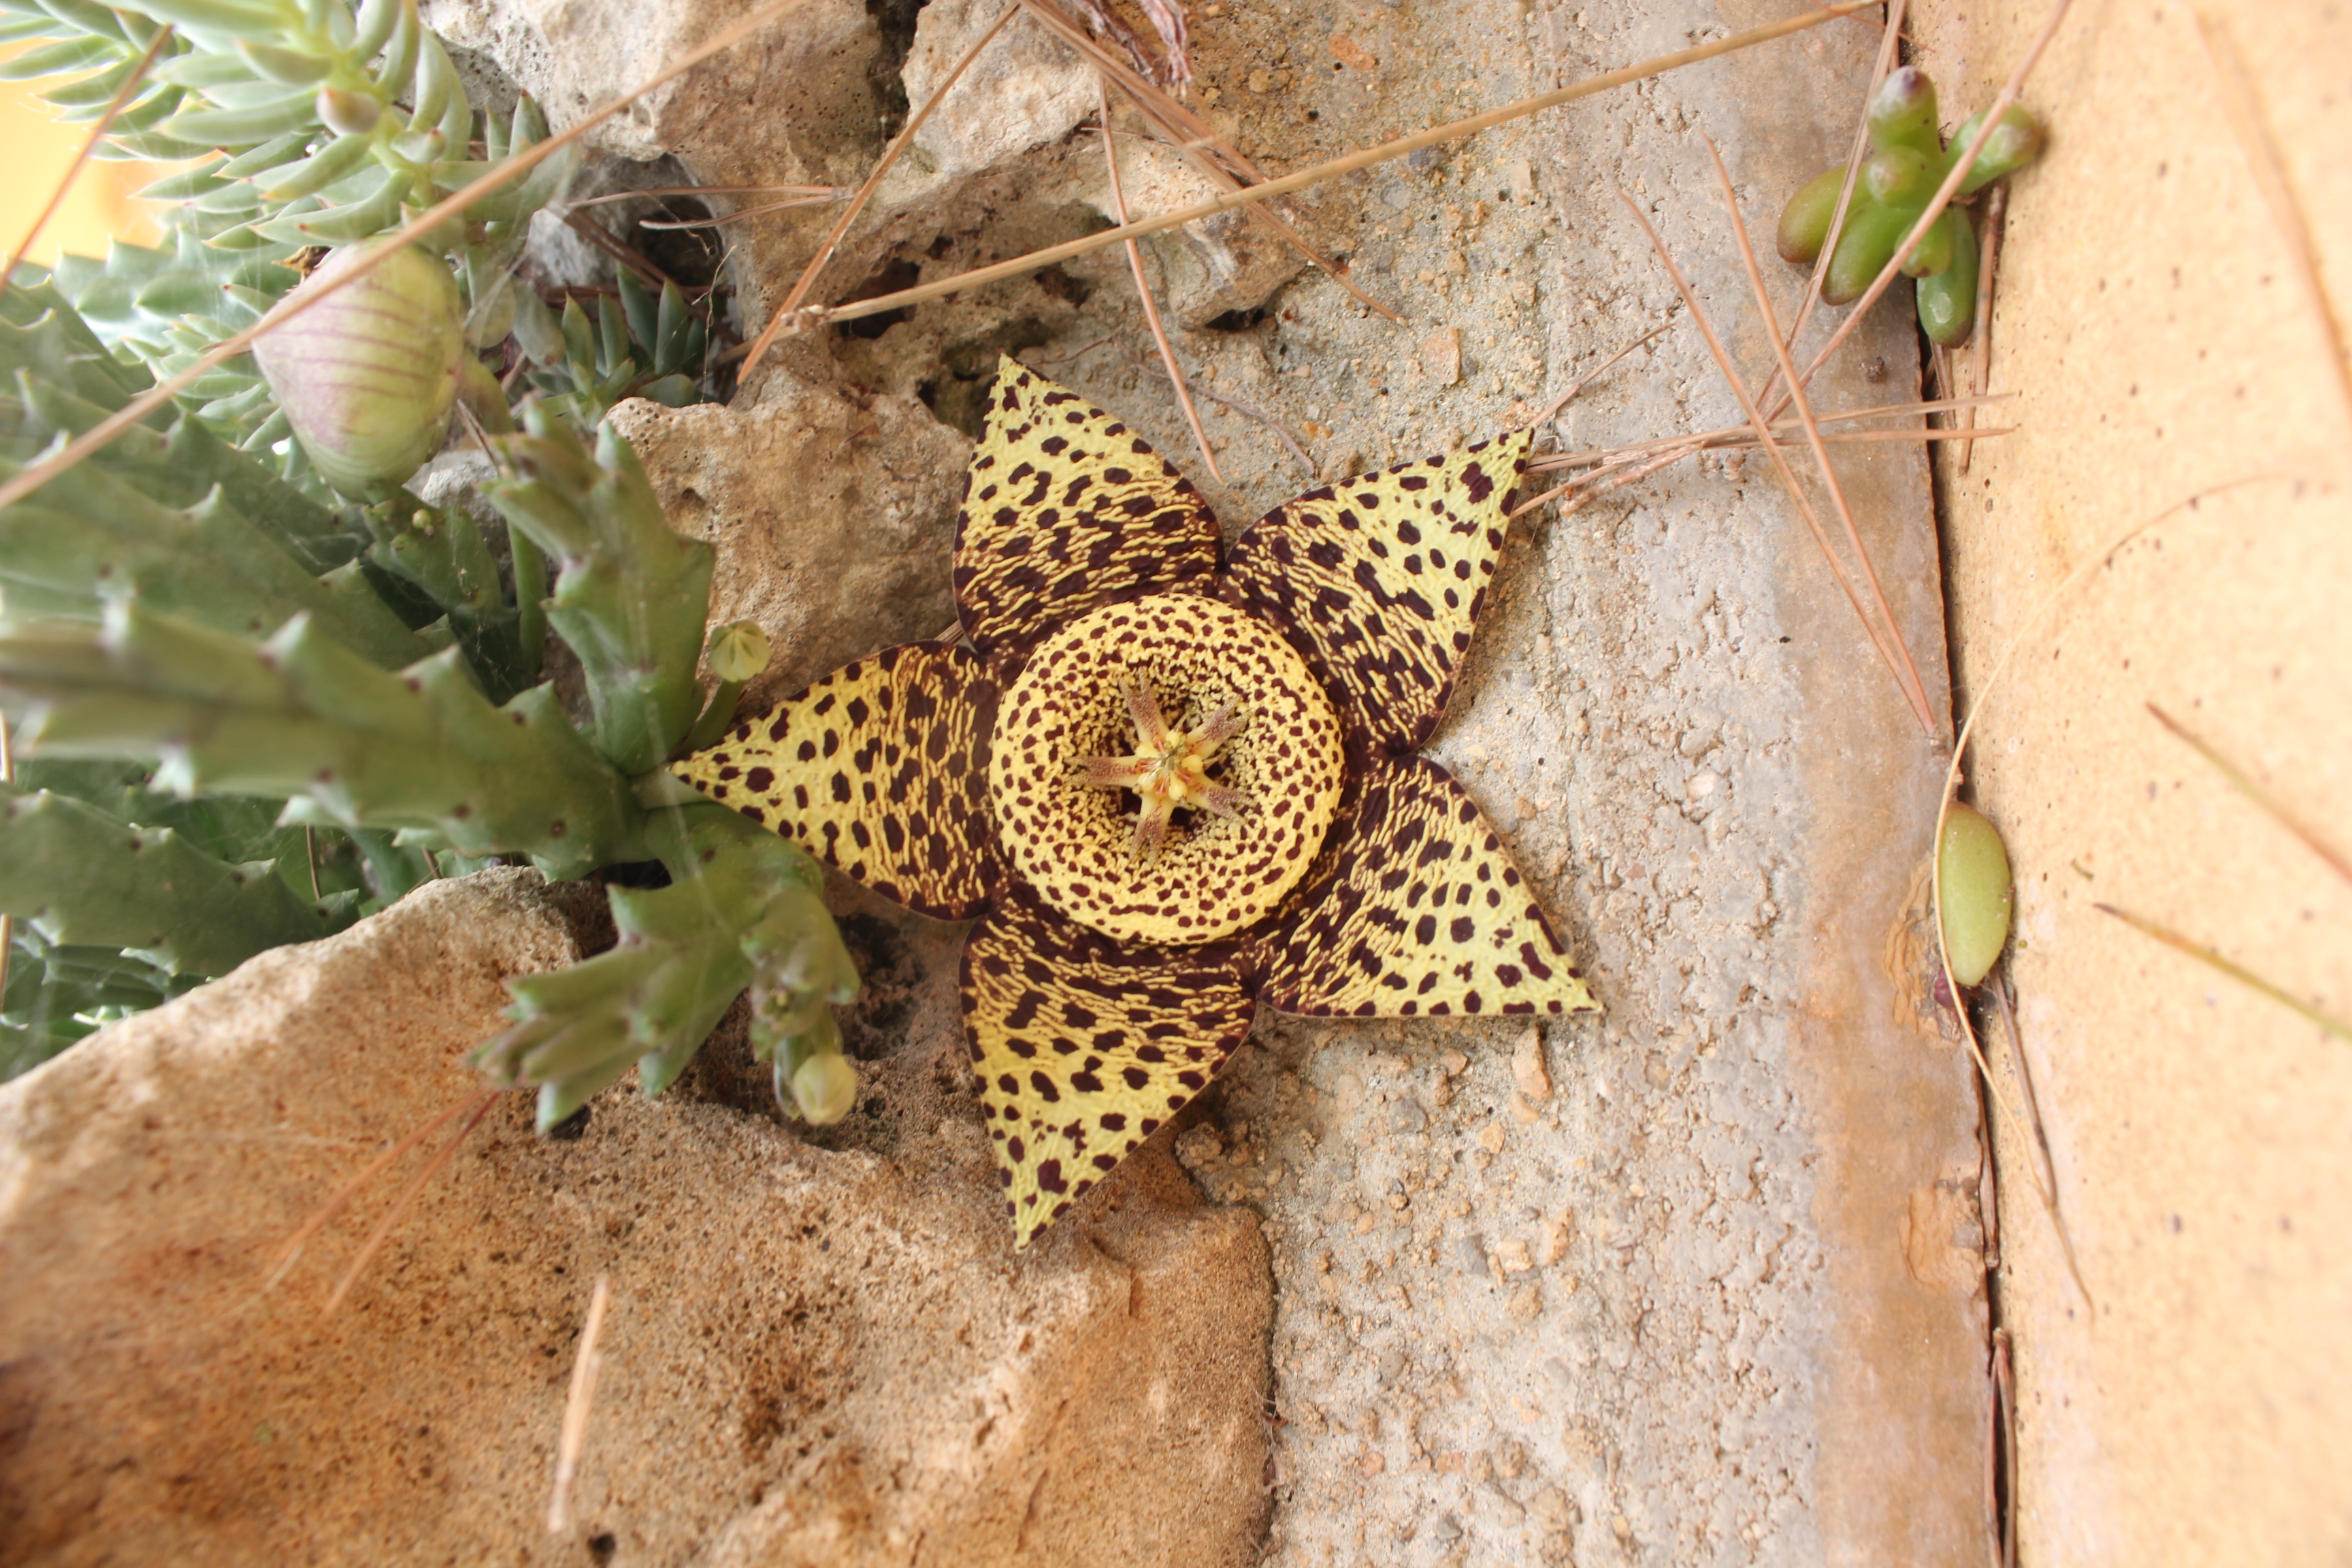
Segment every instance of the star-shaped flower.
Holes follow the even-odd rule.
[[[907,644],[845,666],[677,768],[695,788],[796,840],[866,887],[934,918],[977,919],[961,960],[963,1020],[1010,1212],[1024,1246],[1208,1085],[1249,1035],[1255,1003],[1303,1016],[1442,1016],[1569,1012],[1597,1007],[1490,824],[1449,773],[1414,752],[1434,729],[1470,642],[1528,450],[1524,432],[1310,492],[1275,509],[1223,553],[1217,523],[1195,489],[1118,421],[1009,359],[1003,362],[959,521],[953,578],[964,640]]]

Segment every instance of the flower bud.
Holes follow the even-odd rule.
[[[790,1078],[791,1097],[801,1117],[813,1125],[827,1125],[842,1120],[855,1105],[858,1079],[854,1066],[838,1051],[814,1055],[802,1063]]]
[[[464,314],[456,280],[442,261],[412,247],[385,256],[370,272],[257,340],[253,350],[263,374],[311,463],[335,489],[355,496],[400,485],[439,448],[448,423],[466,357]],[[357,263],[359,247],[337,250],[289,299],[317,291]]]
[[[1939,916],[1946,961],[1955,980],[1963,986],[1977,985],[1993,967],[2007,942],[2011,912],[2011,867],[2002,840],[1994,826],[1972,806],[1955,801],[1947,812],[1938,852]]]
[[[373,131],[380,119],[383,106],[378,99],[368,93],[329,85],[320,88],[314,106],[319,118],[326,126],[341,134],[364,135]]]
[[[714,628],[709,637],[708,655],[710,669],[721,681],[737,684],[747,682],[765,669],[771,653],[768,637],[756,622],[746,620],[729,623]]]

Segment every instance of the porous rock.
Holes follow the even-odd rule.
[[[570,1139],[534,1137],[521,1097],[494,1099],[331,1316],[333,1284],[446,1133],[439,1130],[365,1184],[269,1289],[278,1248],[379,1151],[479,1093],[461,1053],[497,1026],[505,977],[572,960],[597,893],[509,869],[435,885],[333,940],[270,952],[183,1000],[103,1031],[0,1094],[0,1563],[704,1562],[728,1563],[1247,1562],[1264,1514],[1266,1254],[1254,1215],[1202,1206],[1166,1156],[1146,1159],[1089,1218],[1015,1256],[959,1061],[925,1048],[865,1065],[866,1104],[831,1151],[804,1142],[774,1120],[715,1101],[607,1091]],[[592,1281],[610,1279],[596,1396],[568,1521],[547,1525],[554,1449]]]
[[[1018,16],[982,49],[916,133],[912,148],[917,163],[940,176],[964,175],[1059,140],[1097,110],[1097,72],[1032,17]],[[902,76],[910,107],[919,107],[939,91],[958,62],[1001,15],[1003,6],[961,0],[934,0],[920,12]]]
[[[884,143],[892,63],[890,43],[862,0],[799,0],[734,46],[641,97],[586,134],[592,164],[572,194],[642,184],[612,173],[614,160],[647,164],[672,154],[688,184],[736,189],[709,199],[718,215],[772,205],[775,198],[742,187],[855,184]],[[561,132],[614,99],[635,91],[688,52],[754,11],[755,0],[693,0],[616,8],[602,0],[423,0],[421,16],[452,47],[461,72],[476,79],[497,75],[538,100],[551,127]],[[782,210],[732,224],[726,229],[725,270],[751,321],[761,321],[814,250],[816,233],[804,212]],[[560,220],[545,216],[534,220],[534,260],[562,247]]]
[[[613,426],[635,446],[675,531],[711,542],[719,554],[712,593],[711,620],[751,619],[768,633],[773,651],[770,669],[747,692],[743,710],[752,713],[843,663],[891,645],[932,636],[955,620],[949,563],[969,447],[911,396],[877,395],[865,402],[778,372],[768,378],[757,405],[701,405],[674,409],[635,399],[614,409]]]
[[[704,184],[822,181],[847,172],[835,167],[877,143],[880,106],[870,71],[884,44],[873,17],[858,0],[802,0],[765,24],[752,37],[647,93],[588,134],[589,148],[644,163],[675,152]],[[612,6],[598,0],[423,0],[422,18],[455,49],[490,64],[540,103],[552,127],[561,130],[608,101],[640,87],[686,54],[756,9],[752,0],[697,0],[631,8],[624,26]]]
[[[1160,275],[1153,279],[1171,317],[1187,331],[1198,331],[1219,317],[1255,309],[1306,267],[1306,257],[1269,223],[1245,210],[1234,210],[1152,237],[1143,243],[1158,257]],[[1223,190],[1181,153],[1161,142],[1120,139],[1121,187],[1130,220],[1194,205]],[[1118,218],[1105,181],[1095,181],[1087,191],[1087,200],[1109,222]],[[1299,215],[1278,202],[1274,209],[1294,224]]]

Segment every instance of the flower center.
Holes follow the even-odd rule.
[[[1306,874],[1336,812],[1343,775],[1341,733],[1336,713],[1301,659],[1273,629],[1218,600],[1174,593],[1102,608],[1066,625],[1037,647],[1001,706],[992,748],[990,790],[1002,843],[1018,872],[1057,910],[1120,940],[1190,944],[1225,937],[1265,917]]]
[[[1076,775],[1084,784],[1134,792],[1140,804],[1132,837],[1139,856],[1160,850],[1177,811],[1199,807],[1224,819],[1238,819],[1238,792],[1212,781],[1207,767],[1223,745],[1240,732],[1245,724],[1235,703],[1227,702],[1191,731],[1175,731],[1168,725],[1152,689],[1146,679],[1135,679],[1123,683],[1122,693],[1135,731],[1137,750],[1127,755],[1086,758],[1080,762]]]

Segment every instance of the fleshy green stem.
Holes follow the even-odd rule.
[[[674,879],[668,887],[646,891],[613,888],[608,895],[621,942],[609,952],[566,969],[512,982],[514,1026],[478,1049],[473,1059],[501,1087],[538,1086],[538,1125],[551,1128],[635,1065],[646,1093],[656,1095],[677,1079],[734,999],[749,986],[754,991],[753,1042],[764,1058],[782,1045],[799,1073],[825,1043],[840,1055],[829,1006],[855,996],[856,972],[818,896],[821,876],[804,852],[721,807],[699,802],[654,812],[646,835]],[[836,1088],[817,1108],[836,1117],[848,1108]],[[820,1067],[811,1079],[838,1079],[838,1072]]]
[[[58,758],[161,758],[155,787],[184,795],[214,791],[290,797],[283,821],[420,830],[467,857],[523,854],[551,879],[578,876],[600,865],[643,856],[643,812],[625,780],[572,729],[543,685],[494,708],[468,679],[454,648],[394,675],[373,668],[299,616],[262,646],[150,612],[133,601],[109,605],[103,628],[50,622],[0,638],[0,694],[30,718],[22,735],[26,750]]]

